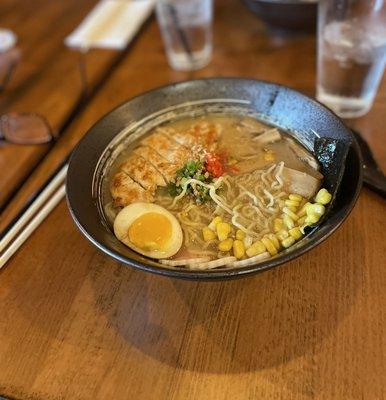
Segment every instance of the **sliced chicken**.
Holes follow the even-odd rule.
[[[161,134],[165,136],[172,141],[172,142],[187,148],[188,150],[192,145],[196,144],[196,138],[188,133],[188,131],[180,131],[174,128],[170,127],[162,127],[162,126],[156,128],[155,132]]]
[[[217,124],[205,122],[204,121],[196,124],[193,128],[194,135],[198,138],[200,144],[205,146],[210,147],[215,144],[215,143],[219,137],[220,133],[220,126]]]
[[[176,165],[181,166],[189,159],[190,155],[190,151],[186,148],[180,145],[175,141],[171,139],[163,133],[159,132],[155,132],[143,140],[142,144],[150,147],[157,152],[169,162]]]
[[[139,184],[134,181],[127,175],[124,172],[120,171],[113,178],[110,188],[111,195],[114,201],[114,207],[122,207],[128,205],[132,203],[141,201],[144,202],[153,202],[154,198],[153,193],[149,191],[145,191]]]
[[[168,131],[166,134],[169,138],[175,141],[179,144],[187,148],[191,148],[194,146],[199,144],[199,138],[191,131],[178,131],[174,130],[172,131]]]
[[[302,195],[304,197],[309,199],[315,195],[318,190],[320,186],[321,180],[314,177],[306,173],[286,167],[284,167],[283,170],[282,177],[286,188],[289,193],[294,193]]]
[[[210,140],[213,135],[213,127],[206,124],[185,132],[179,133],[175,130],[168,129],[164,130],[161,128],[143,140],[141,144],[120,167],[119,172],[114,176],[111,188],[111,194],[114,200],[114,206],[124,206],[137,201],[141,201],[150,202],[154,201],[155,190],[159,186],[164,186],[170,181],[174,179],[176,170],[189,160],[191,156],[191,147],[196,144],[202,143],[206,140]]]
[[[136,154],[132,154],[125,163],[121,165],[120,170],[121,170],[128,175],[145,189],[150,190],[154,190],[158,186],[165,186],[166,183],[163,177],[154,166],[144,159]]]
[[[199,145],[208,147],[212,145],[217,139],[219,134],[219,130],[218,126],[212,123],[204,122],[199,122],[189,129],[185,130],[179,130],[171,128],[158,128],[157,131],[162,133],[172,140],[185,147],[190,150],[194,146]]]
[[[134,150],[134,153],[143,158],[155,167],[163,177],[166,183],[174,179],[175,172],[179,168],[175,165],[170,163],[158,153],[153,149],[147,146],[140,146]]]

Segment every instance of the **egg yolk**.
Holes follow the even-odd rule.
[[[143,250],[154,251],[159,251],[165,249],[166,246],[172,235],[172,225],[169,219],[160,213],[150,212],[142,215],[133,221],[129,228],[128,233],[129,239],[134,245]]]

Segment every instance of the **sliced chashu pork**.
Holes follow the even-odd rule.
[[[181,166],[190,158],[191,152],[185,147],[179,144],[175,141],[166,135],[160,132],[155,132],[143,140],[141,144],[148,146],[157,152],[169,162],[176,165]]]
[[[121,171],[114,175],[110,188],[110,192],[114,201],[114,207],[122,207],[128,205],[132,203],[141,201],[146,202],[154,202],[154,197],[152,191],[147,191],[141,186],[126,174]]]
[[[312,198],[315,195],[319,188],[322,181],[306,173],[286,167],[283,168],[282,176],[285,186],[290,193],[294,193],[299,194],[304,197],[308,199]]]
[[[120,170],[128,175],[145,189],[153,191],[158,186],[165,186],[166,183],[163,177],[157,169],[150,163],[145,159],[134,153],[127,159],[127,161],[121,165]]]
[[[140,146],[134,150],[134,154],[135,153],[143,158],[151,164],[158,170],[165,180],[166,184],[173,179],[176,171],[179,167],[174,164],[169,163],[169,162],[153,149],[147,146]]]

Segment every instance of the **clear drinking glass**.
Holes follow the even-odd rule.
[[[169,64],[173,68],[177,70],[193,70],[201,68],[208,64],[211,58],[212,50],[212,21],[213,7],[212,0],[158,0],[156,7],[157,16]]]
[[[328,106],[340,116],[346,118],[359,117],[368,112],[371,107],[384,71],[386,55],[386,2],[382,0],[319,0],[318,27],[318,54],[317,77],[317,99]]]

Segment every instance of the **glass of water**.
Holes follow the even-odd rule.
[[[353,118],[361,116],[367,113],[371,107],[384,71],[386,55],[386,3],[382,0],[319,0],[318,27],[318,54],[317,77],[317,99],[329,107],[340,116],[344,118]]]
[[[212,0],[157,0],[156,11],[159,24],[169,64],[173,68],[177,70],[195,70],[203,67],[208,64],[211,58],[212,50],[212,23],[213,7]]]

